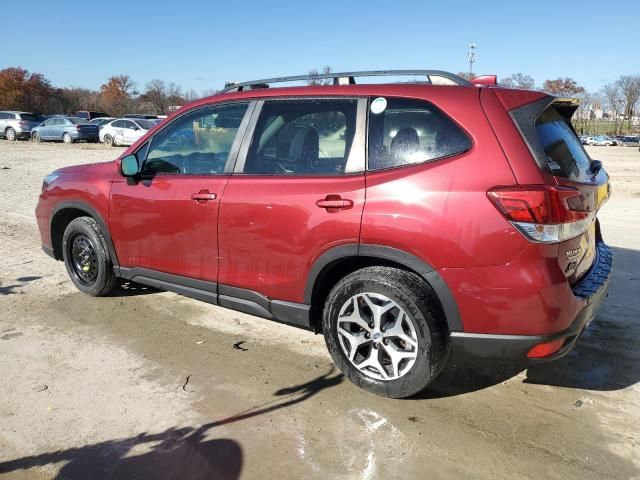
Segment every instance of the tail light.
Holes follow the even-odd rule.
[[[593,218],[593,212],[586,210],[582,193],[577,189],[566,187],[539,185],[496,187],[491,189],[487,192],[488,198],[511,224],[530,240],[545,243],[558,243],[578,236],[585,232]]]

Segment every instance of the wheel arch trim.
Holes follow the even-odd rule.
[[[369,244],[348,244],[332,248],[319,256],[313,264],[308,275],[304,293],[304,303],[311,305],[316,283],[322,272],[334,263],[356,257],[367,257],[394,262],[418,274],[431,286],[439,300],[450,332],[463,332],[463,327],[458,307],[451,291],[441,275],[429,264],[416,256],[402,250],[386,246]]]
[[[49,230],[51,238],[52,246],[54,246],[53,229],[53,223],[54,219],[59,212],[66,209],[80,210],[86,213],[93,218],[98,224],[101,230],[107,244],[113,265],[118,266],[119,264],[117,256],[111,237],[109,230],[106,223],[99,212],[92,206],[82,201],[72,200],[74,201],[65,201],[58,203],[52,209],[49,221]]]

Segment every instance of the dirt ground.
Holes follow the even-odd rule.
[[[449,366],[432,387],[410,400],[389,400],[364,392],[345,380],[333,367],[320,336],[167,293],[138,288],[122,289],[119,296],[95,299],[78,292],[67,278],[64,266],[43,254],[33,213],[43,176],[56,168],[77,163],[110,160],[122,150],[95,145],[69,145],[0,142],[0,461],[0,479],[241,478],[342,478],[611,479],[640,478],[640,151],[618,147],[591,147],[590,154],[603,161],[612,178],[614,197],[599,214],[605,239],[613,247],[616,264],[608,300],[574,352],[555,363],[524,369],[486,364]]]

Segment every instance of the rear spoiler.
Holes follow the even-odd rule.
[[[578,108],[580,104],[580,100],[576,98],[562,97],[558,97],[553,100],[552,104],[556,109],[565,119],[569,124],[572,117],[575,112]]]

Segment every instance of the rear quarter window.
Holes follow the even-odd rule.
[[[472,145],[471,139],[454,121],[432,104],[419,100],[386,98],[386,108],[381,112],[377,113],[379,109],[369,109],[368,170],[377,170],[430,161],[462,153],[470,149]],[[376,98],[374,102],[381,103]]]

